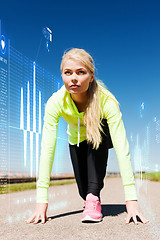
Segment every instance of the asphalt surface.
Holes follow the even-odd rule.
[[[150,222],[146,224],[139,223],[137,226],[132,222],[127,225],[125,223],[126,211],[125,207],[124,192],[121,180],[120,178],[107,178],[105,181],[105,186],[101,193],[101,200],[103,215],[103,221],[99,223],[81,223],[81,217],[84,204],[83,200],[79,196],[76,184],[71,184],[67,185],[50,187],[49,192],[49,201],[48,216],[52,219],[45,224],[26,224],[25,221],[33,212],[35,207],[35,201],[36,191],[32,190],[21,192],[8,194],[0,196],[0,240],[17,240],[21,239],[30,240],[34,239],[39,240],[49,239],[64,240],[88,240],[86,239],[95,240],[122,240],[138,239],[153,240],[160,240],[160,206],[159,202],[160,196],[160,182],[153,182],[136,180],[137,189],[139,198],[139,202],[141,209],[145,216]]]

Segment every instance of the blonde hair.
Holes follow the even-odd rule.
[[[101,111],[98,94],[98,90],[100,86],[95,79],[90,83],[88,90],[88,101],[87,106],[84,113],[84,119],[83,117],[84,124],[86,127],[86,138],[88,143],[92,143],[93,144],[93,148],[98,149],[99,145],[102,141],[101,132],[103,132],[102,126],[101,124],[101,120],[100,115],[101,117]],[[95,71],[95,67],[94,62],[92,58],[89,53],[88,53],[83,49],[74,48],[64,53],[61,63],[61,73],[63,70],[63,65],[65,60],[70,59],[78,60],[81,61],[93,74]]]

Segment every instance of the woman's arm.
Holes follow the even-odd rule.
[[[43,130],[41,146],[41,155],[40,159],[39,176],[37,184],[37,202],[40,203],[48,203],[48,189],[50,181],[50,176],[52,168],[54,157],[55,149],[56,145],[57,133],[58,122],[59,118],[57,119],[51,115],[47,106],[46,108],[44,120]]]
[[[127,210],[127,214],[126,223],[129,223],[130,219],[132,218],[135,223],[137,224],[136,214],[140,218],[143,223],[146,223],[147,221],[143,215],[140,209],[137,201],[137,197],[134,177],[132,169],[130,157],[129,146],[123,122],[122,120],[120,111],[118,105],[114,100],[110,100],[110,106],[108,111],[107,112],[107,120],[113,145],[118,161],[123,184],[124,186],[126,205]]]
[[[45,223],[46,220],[48,220],[46,213],[47,213],[48,203],[48,191],[50,180],[50,176],[52,168],[53,163],[56,144],[57,134],[57,129],[59,120],[60,112],[60,108],[53,94],[52,96],[48,101],[45,110],[44,122],[42,135],[41,150],[40,165],[39,172],[39,176],[37,184],[37,204],[34,212],[32,216],[27,220],[26,219],[26,223],[30,223],[34,221],[34,223],[38,223],[41,218],[41,223]]]

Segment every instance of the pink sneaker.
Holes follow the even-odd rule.
[[[102,221],[101,205],[98,197],[94,195],[91,193],[87,195],[85,203],[85,208],[82,215],[82,220],[80,221],[85,222],[89,221],[94,222],[98,222]]]

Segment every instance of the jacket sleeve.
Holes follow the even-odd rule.
[[[48,201],[48,189],[50,181],[50,176],[52,168],[53,163],[56,144],[57,134],[57,130],[59,119],[60,109],[57,103],[57,101],[54,95],[54,93],[51,98],[48,101],[46,105],[45,112],[43,129],[42,134],[41,149],[40,164],[39,173],[39,177],[37,183],[37,203],[47,203]]]
[[[106,112],[106,117],[108,124],[112,141],[113,145],[118,161],[123,184],[124,188],[125,196],[125,200],[137,200],[137,197],[135,183],[134,177],[132,169],[130,157],[129,146],[124,126],[122,119],[122,115],[119,109],[118,105],[115,101],[111,99],[111,100],[107,101],[105,105],[106,109],[105,114]]]

